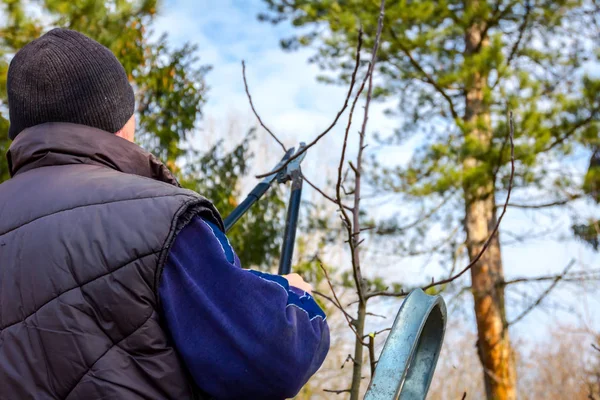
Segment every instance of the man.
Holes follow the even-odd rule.
[[[329,332],[324,315],[310,294],[310,287],[297,274],[283,277],[243,269],[223,232],[222,217],[208,200],[180,186],[165,166],[134,143],[134,95],[123,67],[108,49],[78,32],[57,28],[22,48],[11,61],[7,82],[11,145],[7,155],[12,178],[0,186],[0,399],[280,399],[293,397],[322,364],[329,347]]]

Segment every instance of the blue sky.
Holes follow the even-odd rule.
[[[205,110],[204,130],[197,143],[226,134],[241,137],[247,129],[255,124],[244,90],[241,71],[241,59],[247,62],[247,75],[254,102],[264,121],[290,146],[301,140],[311,139],[331,122],[344,99],[345,88],[317,83],[316,76],[319,72],[317,67],[306,62],[313,52],[309,48],[287,54],[279,48],[279,39],[292,33],[292,28],[285,23],[275,26],[257,21],[257,14],[265,9],[259,0],[221,0],[217,1],[179,0],[167,0],[159,13],[156,29],[169,33],[174,44],[189,41],[197,44],[202,62],[214,66],[206,78],[210,89]],[[558,243],[550,240],[534,240],[524,245],[504,246],[503,251],[504,263],[507,277],[558,273],[573,257],[581,260],[589,267],[600,265],[600,256],[572,241]],[[330,148],[338,148],[342,130],[341,126],[334,129],[328,137],[308,154],[305,164],[305,173],[321,183],[326,169],[331,167],[336,155]],[[525,232],[533,227],[557,224],[567,226],[567,214],[550,212],[534,213],[511,209],[504,220],[503,231]],[[548,325],[569,319],[572,313],[545,311],[535,312],[516,328],[516,334],[526,336],[543,336]],[[582,296],[579,290],[562,290],[560,300],[582,312],[599,327],[598,303],[588,293]],[[369,121],[369,131],[391,132],[399,122],[384,115],[383,110],[394,103],[374,104]],[[267,169],[279,156],[278,150],[262,130],[257,168]],[[419,262],[395,267],[392,273],[399,279],[422,281]],[[389,157],[397,162],[406,161],[413,150],[409,147],[397,148]],[[503,243],[511,239],[502,235]]]
[[[223,122],[233,114],[249,124],[254,123],[244,90],[241,71],[241,60],[246,60],[248,82],[258,111],[269,126],[286,140],[286,144],[293,145],[297,139],[308,139],[328,125],[343,101],[345,88],[319,84],[315,78],[319,68],[306,62],[312,51],[308,49],[286,54],[279,47],[279,39],[293,32],[287,24],[274,25],[257,21],[257,14],[265,9],[260,1],[227,0],[217,1],[167,0],[160,14],[156,29],[169,32],[173,42],[191,41],[198,44],[201,60],[214,66],[207,79],[210,87],[209,101],[205,110],[208,119]],[[392,120],[376,118],[373,127],[378,128],[387,122],[390,130],[396,124]]]

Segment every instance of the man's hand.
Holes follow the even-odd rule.
[[[312,285],[304,281],[302,277],[299,275],[295,273],[287,275],[281,275],[289,282],[290,286],[293,286],[306,292],[310,294],[312,294]]]

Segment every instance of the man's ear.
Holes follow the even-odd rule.
[[[127,140],[131,142],[134,142],[135,130],[135,115],[132,115],[132,116],[123,127],[123,128],[116,132],[115,135]]]

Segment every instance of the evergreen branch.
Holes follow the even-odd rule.
[[[457,113],[452,100],[442,87],[427,73],[419,63],[412,55],[409,49],[405,46],[402,43],[394,31],[392,27],[390,27],[390,33],[392,37],[396,42],[397,45],[408,58],[413,67],[417,69],[432,86],[445,98],[448,103],[451,113],[454,119],[459,119],[458,113]]]
[[[355,62],[355,67],[352,73],[350,85],[343,106],[338,112],[332,123],[302,150],[297,152],[278,168],[263,174],[256,175],[256,178],[263,178],[272,174],[277,173],[285,169],[289,163],[297,158],[322,139],[337,123],[340,117],[347,108],[356,80],[356,76],[360,63],[360,53],[362,46],[362,38],[363,32],[361,27],[358,34],[358,41]]]
[[[446,279],[438,281],[433,281],[427,285],[420,288],[425,291],[433,287],[449,283],[459,278],[476,264],[483,255],[489,246],[492,240],[497,233],[501,222],[506,212],[509,202],[513,186],[515,169],[514,152],[514,131],[513,114],[511,110],[509,113],[509,134],[511,149],[511,172],[506,200],[503,209],[493,230],[485,242],[482,248],[473,261],[470,263],[458,273]],[[380,291],[382,292],[374,292],[369,294],[369,298],[377,296],[403,297],[409,294],[405,291],[395,292]]]
[[[489,29],[498,25],[501,20],[507,16],[514,6],[520,2],[520,0],[514,0],[509,4],[500,12],[500,6],[503,1],[499,1],[497,2],[492,14],[492,18],[485,22],[484,28],[481,34],[481,39],[475,48],[475,52],[479,52],[483,44],[483,41],[486,39]]]
[[[263,122],[261,118],[255,108],[252,99],[248,86],[246,76],[246,69],[244,60],[242,60],[242,67],[243,79],[247,96],[252,110],[254,114],[258,120],[260,124],[273,138],[276,142],[280,145],[285,153],[287,149],[285,146],[278,138]]]
[[[592,109],[590,115],[590,116],[582,120],[577,123],[568,131],[561,137],[539,152],[540,153],[546,152],[550,150],[559,145],[569,138],[580,128],[592,122],[596,121],[595,115],[600,109]]]
[[[538,209],[564,205],[572,201],[582,198],[583,196],[582,194],[573,195],[568,197],[568,198],[548,203],[536,204],[529,204],[509,203],[508,206],[510,207],[528,209]]]
[[[515,170],[514,143],[514,129],[513,114],[511,110],[509,113],[509,130],[511,154],[511,171],[509,183],[506,200],[503,209],[493,230],[484,244],[482,248],[473,261],[457,274],[447,279],[437,282],[433,282],[429,285],[425,286],[422,290],[426,290],[432,287],[452,282],[461,276],[476,264],[483,255],[489,246],[492,240],[497,233],[502,220],[505,215],[509,203],[513,185]]]
[[[567,273],[570,268],[576,263],[574,259],[569,262],[569,263],[560,275],[556,276],[553,281],[551,285],[539,296],[537,300],[528,307],[516,318],[512,321],[507,324],[509,326],[513,325],[521,320],[543,301],[543,300],[556,286],[559,282]]]
[[[506,66],[509,67],[515,56],[517,52],[523,37],[529,21],[529,17],[532,9],[531,2],[526,0],[525,8],[525,12],[523,20],[518,29],[518,35],[517,39],[514,43],[506,63]]]

